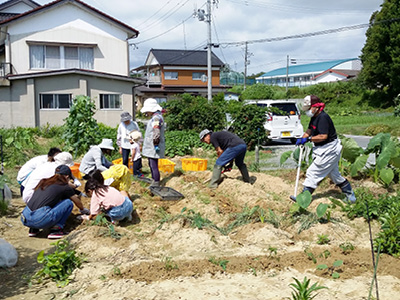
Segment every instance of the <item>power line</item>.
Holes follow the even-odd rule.
[[[308,33],[294,35],[279,37],[272,38],[268,38],[253,40],[246,41],[234,42],[221,43],[221,45],[230,46],[238,46],[243,45],[247,43],[249,44],[269,42],[273,42],[286,40],[303,38],[334,33],[360,29],[381,24],[386,23],[394,22],[400,20],[400,18],[394,18],[389,20],[377,21],[372,24],[368,23],[342,27],[338,28],[319,31]]]

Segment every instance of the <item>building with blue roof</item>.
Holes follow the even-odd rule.
[[[256,82],[271,85],[276,85],[285,87],[287,82],[288,87],[302,87],[325,82],[332,82],[346,80],[357,76],[361,69],[361,60],[357,58],[352,58],[348,59],[345,59],[298,65],[291,65],[287,67],[276,69],[268,72],[256,78]]]

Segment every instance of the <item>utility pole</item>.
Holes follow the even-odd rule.
[[[248,59],[249,57],[253,55],[253,54],[248,52],[248,43],[246,40],[245,45],[245,57],[244,68],[245,66],[244,71],[244,91],[246,88],[247,70],[247,66],[251,63],[250,62]]]
[[[212,45],[211,38],[211,0],[207,0],[207,25],[208,29],[207,48],[207,76],[208,82],[207,86],[208,96],[208,101],[212,101],[212,70],[211,49]]]
[[[289,65],[289,55],[287,55],[287,59],[286,74],[286,92],[288,92],[288,81]]]
[[[212,43],[211,34],[211,0],[207,0],[207,13],[202,9],[198,9],[193,15],[198,17],[199,21],[205,21],[207,24],[207,79],[207,87],[208,101],[212,101],[212,51],[211,49],[213,45]],[[215,4],[218,0],[213,0]]]

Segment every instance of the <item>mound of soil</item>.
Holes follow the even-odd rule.
[[[35,239],[28,237],[28,229],[21,225],[19,215],[25,205],[20,198],[13,199],[10,213],[0,219],[0,236],[15,246],[20,255],[16,267],[0,271],[0,298],[9,299],[208,299],[291,299],[291,285],[297,277],[301,282],[306,275],[312,282],[328,287],[319,291],[316,299],[367,299],[373,274],[368,225],[363,219],[348,220],[338,208],[332,209],[330,222],[320,223],[305,217],[296,221],[289,212],[293,204],[288,198],[293,191],[295,174],[288,174],[285,179],[261,173],[250,173],[252,184],[242,182],[239,172],[235,169],[224,175],[224,180],[216,190],[207,189],[207,181],[212,174],[208,171],[165,174],[161,184],[181,192],[186,197],[178,201],[165,201],[151,194],[145,182],[134,181],[130,193],[136,209],[135,218],[130,222],[122,222],[114,229],[122,237],[115,239],[105,227],[94,226],[76,219],[79,212],[75,209],[68,221],[66,230],[70,232],[66,238],[77,252],[85,256],[85,261],[80,269],[74,271],[70,284],[63,288],[58,288],[55,283],[49,281],[29,286],[26,279],[41,267],[36,261],[37,254],[42,250],[50,252],[53,246],[44,231]],[[381,299],[395,299],[400,293],[400,265],[398,259],[385,255],[380,255],[378,269],[379,292]],[[309,210],[313,212],[319,203],[331,203],[328,197],[341,198],[340,191],[326,182],[316,192]],[[246,218],[245,213],[258,205],[265,213],[263,221]],[[317,245],[318,234],[328,236],[330,240],[328,244]],[[378,234],[380,224],[372,223],[372,232]],[[353,245],[355,249],[344,251],[344,244]],[[333,263],[338,260],[344,261],[341,266],[334,268]],[[316,269],[318,264],[326,264],[328,268],[321,270]],[[333,279],[332,272],[338,272],[341,278]],[[85,199],[87,207],[90,199]]]

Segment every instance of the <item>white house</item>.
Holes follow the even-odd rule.
[[[0,127],[24,126],[61,125],[68,114],[71,102],[75,96],[82,95],[91,97],[95,102],[97,110],[95,117],[98,121],[111,126],[118,125],[122,111],[134,112],[133,88],[144,83],[142,79],[135,79],[129,76],[129,40],[138,37],[139,31],[78,0],[58,0],[42,6],[28,0],[12,0],[0,4]]]
[[[256,82],[272,85],[276,85],[284,87],[286,86],[286,81],[288,81],[288,87],[300,87],[307,86],[324,82],[331,82],[349,79],[357,76],[361,69],[361,60],[357,58],[352,58],[348,59],[336,60],[315,63],[295,65],[291,65],[287,67],[276,69],[268,72],[256,78]]]

